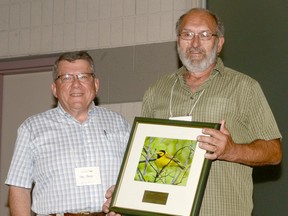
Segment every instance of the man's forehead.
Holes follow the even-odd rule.
[[[212,17],[209,13],[201,11],[195,11],[188,14],[184,17],[182,22],[181,25],[181,29],[191,26],[190,27],[196,26],[194,27],[206,27],[212,30],[216,29],[216,22],[213,16]]]

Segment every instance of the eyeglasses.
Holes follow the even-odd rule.
[[[206,41],[211,39],[213,35],[214,36],[219,36],[216,34],[214,34],[208,31],[202,31],[198,33],[195,33],[191,31],[184,31],[186,32],[182,32],[177,36],[180,36],[181,39],[186,40],[191,40],[196,36],[198,36],[200,40]]]
[[[70,83],[74,82],[75,78],[76,76],[78,80],[78,81],[82,83],[86,83],[90,82],[92,77],[94,78],[96,76],[92,73],[81,73],[79,74],[66,74],[60,75],[54,80],[60,79],[62,83]]]

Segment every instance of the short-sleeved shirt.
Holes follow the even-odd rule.
[[[38,214],[48,215],[53,213],[76,212],[86,211],[95,212],[101,211],[105,198],[105,192],[112,185],[116,183],[119,170],[129,137],[130,130],[130,126],[124,118],[118,114],[101,107],[97,107],[93,103],[90,108],[88,118],[84,123],[80,123],[62,109],[60,105],[56,108],[47,111],[28,118],[19,128],[13,157],[6,182],[6,184],[30,189],[33,187],[33,191],[32,210]],[[75,168],[82,168],[85,167],[96,167],[100,172],[100,181],[96,184],[89,184],[82,186],[76,185],[76,173]]]
[[[224,66],[222,60],[218,58],[217,63],[210,76],[195,92],[191,91],[184,78],[185,68],[181,68],[175,73],[164,77],[160,79],[147,90],[143,99],[142,114],[144,117],[157,118],[165,118],[192,115],[192,121],[219,123],[224,119],[234,141],[239,144],[249,143],[258,139],[269,140],[282,137],[279,130],[268,103],[258,82],[246,75]],[[252,192],[253,194],[252,168],[248,166],[240,164],[217,160],[213,162],[211,168],[200,212],[200,215],[217,215],[221,216],[226,215],[251,215],[253,207]]]

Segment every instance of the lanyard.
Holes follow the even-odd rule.
[[[176,79],[171,89],[170,97],[169,108],[170,113],[170,117],[173,117],[172,110],[172,105],[173,95],[174,89],[178,79]],[[198,102],[205,90],[206,89],[203,89],[198,97],[196,101],[191,108],[190,112],[189,112],[188,116],[192,116],[191,115],[194,109]]]
[[[176,79],[172,86],[170,96],[169,109],[170,113],[170,117],[173,117],[172,110],[172,102],[174,89],[176,84],[178,80],[177,77]],[[206,89],[203,89],[197,99],[193,106],[192,106],[190,111],[188,115],[191,116],[192,113],[199,100],[203,94]],[[210,78],[208,79],[212,79],[219,74],[219,71],[218,71]]]

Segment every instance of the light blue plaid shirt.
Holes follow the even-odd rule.
[[[32,210],[39,214],[45,214],[69,212],[92,211],[90,212],[101,211],[105,199],[104,196],[106,191],[111,185],[116,183],[119,170],[129,137],[130,130],[130,126],[123,117],[116,113],[101,107],[97,107],[92,103],[87,121],[81,124],[70,115],[63,110],[60,105],[56,108],[33,116],[27,119],[19,128],[14,153],[6,182],[7,185],[12,185],[31,189],[34,184],[33,193]],[[75,173],[75,169],[81,167],[100,167],[101,179],[102,184],[83,186],[76,186]]]

